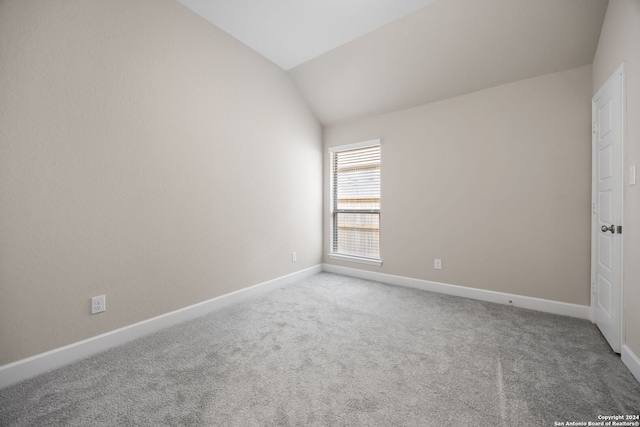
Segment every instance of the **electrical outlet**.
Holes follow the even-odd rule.
[[[292,254],[291,258],[292,262],[296,262],[297,260],[297,254],[296,252],[292,252]]]
[[[105,294],[100,296],[92,297],[91,300],[91,314],[95,314],[106,311],[106,298]]]
[[[434,259],[434,269],[442,269],[442,260],[440,259]]]

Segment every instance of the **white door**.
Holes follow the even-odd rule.
[[[592,98],[592,118],[593,122],[592,151],[593,156],[592,195],[593,218],[592,223],[592,305],[594,320],[614,351],[620,353],[622,334],[622,253],[623,174],[624,64],[622,64]]]

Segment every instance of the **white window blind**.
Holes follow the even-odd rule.
[[[339,149],[332,151],[332,206],[333,210],[332,239],[332,253],[349,256],[376,259],[380,259],[379,235],[380,221],[380,146],[376,140],[377,144],[354,148]]]

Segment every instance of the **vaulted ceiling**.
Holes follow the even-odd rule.
[[[393,111],[444,99],[523,79],[592,63],[608,0],[258,0],[179,0],[184,4],[230,34],[259,52],[289,72],[318,118],[325,125],[365,116]]]

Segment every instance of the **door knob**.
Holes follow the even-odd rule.
[[[607,227],[603,225],[601,228],[601,231],[604,232],[610,231],[611,233],[615,233],[615,229],[614,225],[612,225],[609,227]]]

